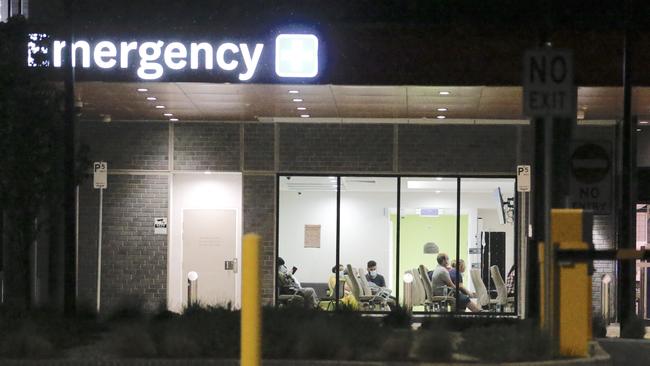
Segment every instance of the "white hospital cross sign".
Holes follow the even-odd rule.
[[[281,77],[304,77],[309,78],[318,75],[318,40],[314,35],[306,34],[281,34],[276,38],[275,61],[275,66],[276,74]]]

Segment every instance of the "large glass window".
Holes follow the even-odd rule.
[[[327,298],[328,282],[332,274],[332,268],[336,263],[337,229],[337,177],[279,176],[278,235],[278,259],[282,260],[298,286],[307,289],[313,289],[319,299]],[[286,289],[282,289],[278,280],[278,293],[287,294]]]
[[[475,300],[481,307],[491,311],[506,312],[514,312],[516,304],[516,283],[515,279],[518,273],[515,265],[516,261],[515,212],[515,179],[477,178],[461,178],[461,216],[467,222],[461,230],[466,230],[466,245],[461,245],[460,256],[465,263],[466,270],[463,274],[463,280],[468,292],[476,295]]]
[[[385,311],[397,304],[411,303],[414,312],[480,312],[511,314],[516,313],[517,240],[515,234],[515,180],[510,178],[321,176],[279,176],[278,254],[290,272],[294,266],[298,269],[293,275],[303,288],[312,288],[321,300],[320,308],[334,309],[337,304],[352,305],[362,311]]]
[[[454,303],[452,289],[435,270],[446,268],[456,259],[457,249],[457,189],[458,179],[438,177],[430,178],[414,178],[406,177],[401,179],[401,193],[399,224],[399,263],[402,274],[412,270],[416,282],[411,286],[428,286],[432,288],[431,295],[440,301],[429,300],[428,292],[425,287],[425,300],[420,296],[413,301],[414,311],[451,311]],[[445,262],[438,263],[438,257],[445,255]],[[400,285],[404,287],[404,282],[400,281]],[[403,287],[399,294],[404,294]],[[421,277],[427,275],[429,280]]]
[[[359,293],[363,296],[362,308],[372,311],[386,311],[395,304],[395,299],[390,297],[395,295],[396,273],[394,231],[394,218],[397,208],[397,177],[341,177],[340,216],[340,262],[345,268],[346,275],[350,278],[350,267],[356,273],[360,287]],[[346,284],[348,291],[355,291],[353,284]]]

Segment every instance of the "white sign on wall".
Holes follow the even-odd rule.
[[[526,51],[524,58],[523,82],[524,114],[530,117],[543,117],[548,116],[576,118],[576,89],[574,84],[573,57],[570,50],[556,49],[547,47]]]
[[[517,192],[530,192],[531,188],[531,165],[517,165]]]
[[[93,185],[95,189],[103,189],[107,188],[107,162],[93,162]]]
[[[164,217],[160,218],[155,218],[154,221],[154,234],[157,235],[166,235],[167,233],[167,217]]]

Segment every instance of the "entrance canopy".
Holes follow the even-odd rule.
[[[181,82],[105,82],[90,81],[76,83],[77,100],[83,103],[81,120],[126,121],[248,121],[274,122],[425,123],[494,124],[529,123],[522,111],[522,88],[518,86],[378,86],[259,84],[224,84]],[[612,120],[622,118],[623,94],[621,87],[578,87],[577,120]],[[633,101],[633,114],[639,116],[641,122],[650,118],[650,88],[641,87],[634,90]]]

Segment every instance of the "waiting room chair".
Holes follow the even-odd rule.
[[[358,273],[354,270],[350,264],[347,264],[347,274],[345,275],[346,281],[349,283],[352,294],[354,297],[363,308],[369,307],[371,301],[373,297],[364,295],[363,291],[359,282]]]
[[[428,269],[423,265],[419,265],[419,274],[424,286],[427,299],[425,302],[425,311],[436,311],[447,312],[449,306],[454,307],[455,305],[455,297],[451,295],[451,289],[447,286],[442,286],[441,290],[443,291],[444,295],[434,295],[432,283],[428,276]]]
[[[389,310],[388,304],[388,300],[390,295],[390,290],[386,289],[380,289],[380,291],[373,293],[371,288],[367,280],[366,275],[366,268],[359,268],[357,274],[358,272],[358,277],[361,288],[363,291],[363,295],[372,297],[369,302],[372,309],[374,310],[376,306],[379,306],[379,310]]]
[[[497,304],[497,300],[491,298],[481,277],[480,271],[477,269],[470,269],[470,275],[477,297],[477,302],[480,307],[487,307],[491,310],[495,309]]]
[[[514,304],[514,297],[507,297],[507,289],[504,281],[499,269],[497,265],[492,265],[490,269],[491,276],[496,288],[497,292],[497,300],[496,298],[497,306],[499,311],[506,311],[510,305]]]

